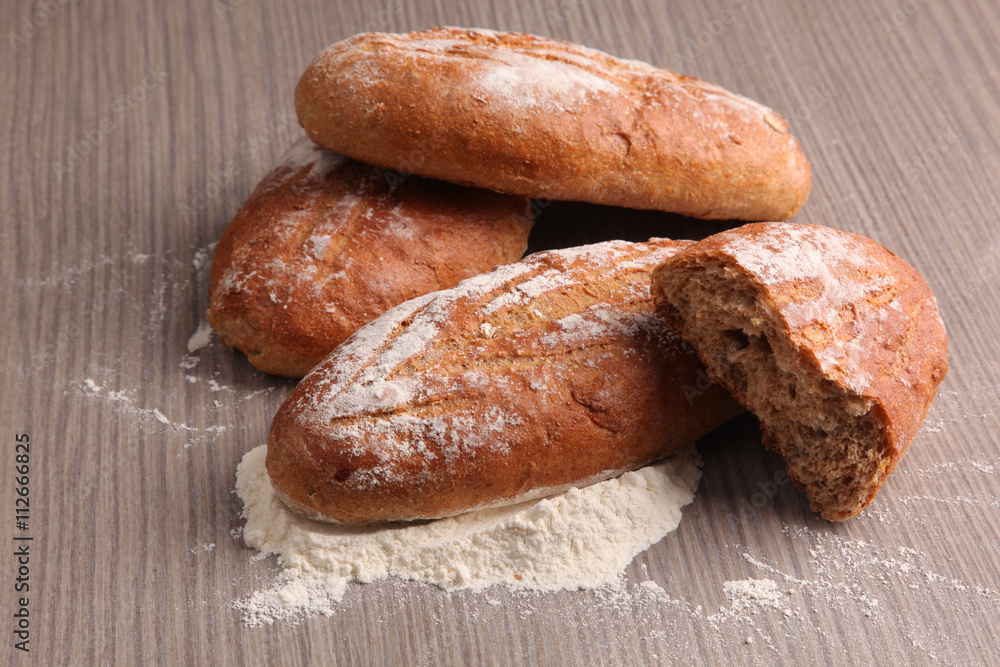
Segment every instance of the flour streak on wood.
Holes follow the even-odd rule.
[[[0,421],[7,444],[0,472],[0,544],[14,543],[12,438],[20,432],[32,436],[31,654],[13,655],[14,559],[0,556],[3,651],[20,664],[553,664],[970,663],[998,661],[999,457],[996,451],[1000,373],[1000,235],[995,220],[1000,189],[1000,91],[996,76],[1000,7],[996,3],[716,1],[670,5],[569,0],[452,4],[409,0],[368,3],[217,0],[208,3],[18,2],[0,12],[0,75],[11,93],[0,97],[0,274],[6,290],[0,304]],[[232,492],[236,463],[266,437],[269,420],[294,383],[258,374],[243,357],[195,335],[205,320],[211,246],[258,180],[300,133],[291,111],[297,75],[324,46],[364,29],[410,30],[438,24],[525,30],[572,41],[693,74],[759,100],[789,119],[814,167],[814,190],[797,220],[863,232],[893,249],[928,276],[951,334],[951,371],[912,450],[873,506],[859,518],[836,526],[815,519],[800,493],[774,476],[781,462],[762,448],[752,419],[736,420],[705,440],[703,485],[677,531],[633,561],[622,589],[565,593],[452,593],[398,581],[351,588],[336,615],[247,630],[230,603],[271,583],[277,567],[234,540],[242,507]],[[543,209],[531,250],[614,238],[699,237],[726,227],[656,214],[556,202]]]

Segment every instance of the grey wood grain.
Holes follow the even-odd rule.
[[[1000,363],[1000,149],[1000,6],[987,0],[943,4],[927,0],[815,3],[769,0],[713,0],[699,4],[577,0],[450,3],[386,0],[371,3],[216,0],[209,2],[16,2],[0,6],[0,217],[0,421],[4,443],[0,473],[0,635],[12,664],[609,664],[1000,664],[1000,501],[1000,457],[997,446]],[[819,521],[792,485],[772,484],[780,459],[762,449],[753,419],[739,419],[705,438],[703,483],[678,530],[634,559],[621,591],[451,593],[397,580],[350,588],[336,615],[246,629],[231,603],[272,582],[277,567],[233,538],[242,505],[232,492],[236,465],[245,452],[263,442],[271,416],[295,383],[262,375],[217,342],[190,353],[187,344],[205,318],[211,246],[261,176],[300,132],[292,114],[292,90],[299,74],[322,47],[362,30],[409,30],[444,24],[522,30],[566,39],[702,77],[771,105],[789,119],[815,169],[814,191],[798,219],[871,235],[916,265],[934,286],[950,335],[951,371],[912,450],[870,510],[843,525]],[[726,227],[666,215],[558,202],[545,210],[532,237],[532,249],[654,235],[696,238]],[[31,436],[31,654],[13,650],[14,536],[14,436]],[[725,581],[771,579],[784,594],[780,603],[739,608],[726,594]]]

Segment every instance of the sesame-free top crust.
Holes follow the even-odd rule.
[[[317,143],[359,160],[430,177],[529,197],[580,201],[674,212],[707,219],[783,220],[794,214],[808,197],[812,171],[786,121],[769,108],[704,81],[569,43],[524,34],[445,28],[403,34],[364,33],[328,47],[309,66],[296,86],[295,101],[300,124]]]

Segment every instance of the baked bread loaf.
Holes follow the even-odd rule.
[[[760,418],[765,444],[783,455],[792,481],[807,494],[813,509],[829,520],[845,520],[865,508],[908,450],[947,370],[945,330],[930,288],[918,272],[886,248],[863,236],[814,225],[761,223],[723,232],[691,245],[656,269],[652,284],[659,312],[698,352],[714,380],[731,391],[734,397]]]
[[[670,331],[654,311],[649,289],[651,269],[687,243],[654,239],[638,245],[621,241],[540,253],[467,280],[452,289],[426,295],[396,307],[356,333],[305,377],[277,412],[269,432],[266,464],[276,492],[293,511],[324,521],[355,522],[427,519],[539,497],[600,481],[651,462],[695,442],[702,435],[742,411],[727,393],[711,384],[692,350]]]
[[[791,216],[805,203],[811,184],[811,169],[784,119],[767,107],[703,81],[565,42],[516,33],[442,28],[404,34],[364,33],[330,46],[309,65],[294,91],[299,123],[318,144],[362,161],[445,180],[529,197],[579,201],[673,212],[706,219],[782,220]]]
[[[299,378],[356,330],[390,308],[416,296],[455,285],[463,279],[522,257],[531,225],[531,212],[526,199],[414,177],[408,178],[350,160],[325,150],[304,137],[291,148],[280,164],[265,177],[225,231],[215,252],[211,273],[209,319],[224,344],[242,350],[260,371]]]

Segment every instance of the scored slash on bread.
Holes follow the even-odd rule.
[[[516,33],[440,28],[403,34],[364,33],[330,46],[308,66],[294,92],[299,122],[316,143],[362,161],[453,182],[525,196],[661,210],[707,219],[785,220],[805,203],[811,184],[811,168],[784,120],[770,108],[707,82],[567,42]]]
[[[260,371],[299,378],[360,327],[388,309],[418,295],[453,286],[461,280],[522,257],[533,221],[527,199],[415,177],[402,177],[325,150],[303,136],[263,180],[226,229],[215,252],[210,279],[208,316],[224,345],[241,349]]]
[[[465,281],[451,289],[419,297],[393,309],[360,330],[307,375],[279,409],[269,433],[266,464],[277,494],[292,509],[315,519],[344,522],[407,520],[443,517],[478,508],[512,503],[599,481],[642,466],[689,445],[742,410],[724,390],[713,386],[692,396],[691,386],[703,387],[704,369],[693,352],[655,313],[649,289],[651,270],[690,242],[655,239],[647,243],[610,242],[537,254]]]
[[[760,419],[766,445],[782,454],[793,482],[805,492],[813,509],[829,520],[847,520],[868,505],[909,448],[947,370],[946,334],[933,294],[922,276],[898,256],[864,236],[820,226],[762,222],[723,232],[689,246],[654,271],[653,290],[659,312],[695,348],[713,378]]]

